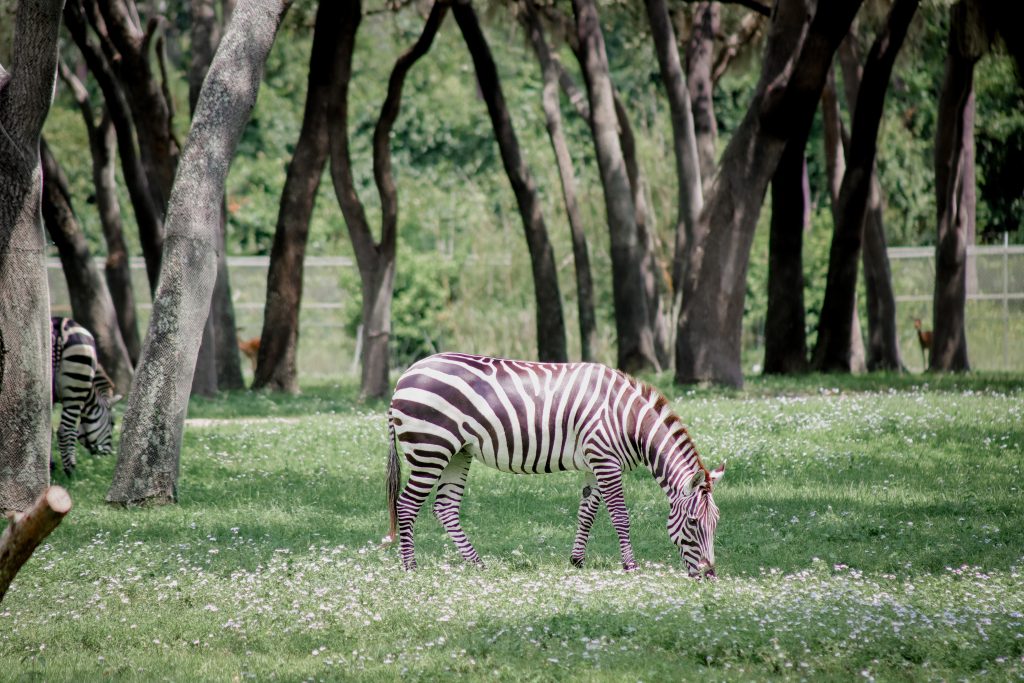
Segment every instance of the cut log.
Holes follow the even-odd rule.
[[[58,486],[50,486],[27,511],[19,513],[8,513],[10,522],[0,537],[0,602],[15,576],[43,539],[51,533],[60,523],[72,506],[72,501],[66,490]]]

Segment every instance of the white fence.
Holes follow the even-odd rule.
[[[1024,371],[1024,246],[1003,246],[977,246],[968,249],[968,297],[966,316],[969,355],[972,368],[983,370]],[[355,334],[351,320],[346,319],[351,297],[358,295],[352,259],[342,257],[306,257],[304,273],[304,287],[300,326],[299,371],[305,377],[330,377],[354,372]],[[921,371],[924,365],[912,320],[920,317],[926,330],[932,326],[932,293],[934,285],[934,248],[889,248],[901,351],[905,363],[911,371]],[[261,333],[268,264],[268,257],[230,257],[228,261],[239,336],[242,340]],[[52,311],[58,314],[69,314],[67,290],[58,259],[48,261]],[[131,265],[143,334],[151,306],[143,260],[132,259]],[[485,300],[476,303],[486,307]]]

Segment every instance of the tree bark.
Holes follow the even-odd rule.
[[[480,90],[487,106],[504,167],[517,202],[531,259],[535,295],[538,359],[545,362],[564,362],[568,360],[563,312],[554,254],[543,217],[538,191],[521,152],[491,53],[472,6],[468,0],[456,0],[452,5],[452,11],[474,63]]]
[[[45,261],[45,241],[40,210],[42,186],[39,150],[40,135],[53,95],[58,56],[58,37],[63,0],[20,0],[16,13],[11,70],[0,67],[0,476],[0,510],[24,510],[49,484],[51,381],[49,298]]]
[[[868,338],[866,368],[870,370],[901,370],[902,362],[899,349],[895,297],[892,286],[890,266],[886,249],[884,221],[883,193],[878,179],[877,168],[873,165],[871,171],[870,186],[863,235],[862,261],[865,279],[866,307],[868,314]],[[841,44],[837,53],[843,76],[844,87],[849,110],[854,111],[862,77],[861,63],[854,34],[852,32]],[[859,331],[854,332],[861,339]]]
[[[703,192],[709,190],[715,171],[715,162],[718,131],[714,113],[712,69],[714,54],[714,41],[720,29],[720,8],[718,2],[700,2],[694,11],[693,26],[686,53],[687,63],[686,81],[688,86],[698,161]]]
[[[216,273],[219,242],[217,232],[218,212],[231,159],[254,105],[265,63],[282,17],[289,4],[286,0],[252,0],[237,8],[204,82],[169,203],[164,264],[134,388],[128,399],[117,465],[106,501],[124,505],[176,501],[181,443],[190,385],[194,373],[203,327],[208,317]]]
[[[675,239],[672,273],[673,312],[677,314],[681,305],[682,285],[687,254],[703,203],[702,178],[698,146],[695,130],[695,119],[686,78],[679,57],[676,37],[665,0],[645,0],[646,7],[662,77],[670,107],[677,178],[677,195],[678,209],[674,233]],[[669,352],[666,348],[664,366],[669,365],[668,356]],[[675,314],[670,319],[675,324]]]
[[[60,77],[69,88],[82,114],[86,127],[92,160],[92,168],[97,208],[107,248],[107,257],[105,265],[105,277],[120,331],[132,368],[137,363],[141,348],[134,291],[131,280],[129,256],[123,233],[120,206],[117,196],[115,157],[116,151],[116,134],[112,120],[106,108],[97,122],[85,87],[62,61],[60,65]],[[129,385],[122,385],[122,392],[126,393]]]
[[[222,196],[219,220],[219,234],[220,246],[218,252],[217,277],[214,289],[209,321],[205,329],[197,363],[197,373],[210,374],[193,380],[193,393],[211,395],[218,390],[240,389],[244,387],[240,363],[235,318],[225,252],[226,244],[226,207]],[[200,90],[220,38],[220,28],[217,22],[214,0],[191,0],[192,29],[191,58],[189,69],[189,97],[190,111],[194,112]]]
[[[707,381],[741,387],[743,379],[740,361],[745,288],[750,249],[765,192],[789,138],[807,127],[817,106],[833,54],[863,0],[837,0],[819,4],[812,18],[802,0],[779,0],[770,31],[760,79],[751,106],[724,153],[720,167],[699,220],[684,288],[676,351],[676,382],[685,383]]]
[[[542,101],[549,138],[554,151],[570,228],[575,267],[577,294],[577,306],[581,345],[581,359],[585,362],[593,361],[597,333],[593,281],[590,267],[589,248],[576,194],[575,172],[562,125],[559,91],[559,67],[557,56],[552,54],[545,39],[541,23],[532,0],[524,0],[521,17],[541,67],[543,80]]]
[[[271,251],[264,316],[257,363],[252,388],[263,388],[295,394],[299,392],[297,369],[297,354],[305,252],[310,221],[329,148],[328,123],[328,109],[333,81],[333,56],[342,16],[341,4],[336,2],[320,2],[317,9],[309,69],[306,100],[302,125],[280,200],[278,219]]]
[[[50,486],[25,513],[16,513],[12,515],[8,525],[0,536],[0,603],[16,575],[38,546],[60,523],[72,507],[71,498],[65,490],[58,486]]]
[[[970,370],[965,327],[966,281],[968,235],[972,234],[975,217],[975,190],[973,176],[974,67],[985,49],[978,39],[976,7],[970,2],[960,1],[950,8],[950,27],[944,78],[940,94],[935,147],[935,178],[937,215],[936,274],[933,302],[932,345],[929,356],[929,369],[933,371],[965,371]]]
[[[397,191],[391,169],[390,134],[399,112],[405,77],[409,70],[429,49],[447,10],[447,4],[437,3],[433,5],[420,37],[414,45],[399,57],[389,79],[387,95],[375,128],[373,140],[374,175],[381,201],[382,225],[380,242],[375,242],[355,187],[352,171],[347,130],[348,116],[348,87],[356,35],[362,14],[361,2],[345,3],[334,55],[334,82],[338,84],[330,99],[328,118],[332,123],[329,128],[332,182],[348,227],[361,277],[363,331],[361,393],[368,397],[384,397],[390,389],[388,344],[390,336],[391,310],[396,251],[398,210]]]
[[[628,372],[659,368],[650,314],[651,304],[646,294],[642,265],[644,250],[636,223],[636,211],[627,169],[618,133],[612,84],[609,75],[607,57],[595,2],[591,0],[573,0],[580,59],[587,83],[590,108],[590,120],[604,193],[610,235],[613,284],[613,296],[618,346],[618,367]]]
[[[764,374],[797,374],[806,372],[808,366],[805,322],[803,265],[802,260],[803,235],[809,225],[810,213],[810,196],[805,153],[808,130],[804,134],[795,136],[786,146],[772,179],[772,209],[769,244],[768,295],[765,328],[765,350],[763,368]]]
[[[821,371],[851,372],[850,355],[851,323],[855,311],[857,266],[877,149],[877,136],[892,67],[920,0],[896,0],[870,51],[857,97],[852,126],[851,141],[839,196],[834,206],[835,230],[831,247],[828,278],[813,361],[814,368]]]
[[[90,253],[87,241],[75,215],[66,177],[44,139],[40,148],[44,179],[42,201],[42,211],[45,225],[58,250],[71,301],[72,316],[94,335],[98,359],[120,393],[126,394],[131,384],[133,369],[119,327],[114,305],[105,280]]]

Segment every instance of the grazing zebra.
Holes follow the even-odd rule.
[[[436,484],[437,488],[433,511],[466,561],[479,564],[481,560],[460,525],[459,511],[470,464],[474,458],[501,471],[528,474],[575,470],[586,473],[578,515],[578,526],[570,560],[576,566],[582,566],[590,531],[601,502],[606,504],[619,541],[623,567],[628,571],[636,568],[629,537],[629,518],[623,497],[622,473],[641,465],[647,466],[670,500],[668,527],[670,539],[678,546],[690,577],[714,576],[714,536],[719,514],[712,498],[712,487],[724,473],[724,464],[710,473],[701,461],[685,427],[658,392],[623,373],[595,363],[556,364],[507,360],[444,352],[417,362],[400,377],[389,410],[388,504],[391,517],[390,540],[397,535],[404,568],[415,569],[413,530],[416,515]],[[400,466],[398,447],[411,467],[410,479],[399,495]]]
[[[89,331],[70,318],[51,317],[52,374],[52,401],[63,405],[58,430],[58,441],[63,470],[70,477],[76,465],[76,436],[92,454],[108,454],[112,452],[112,433],[114,422],[110,405],[120,397],[113,396],[113,384],[98,362],[94,337]]]

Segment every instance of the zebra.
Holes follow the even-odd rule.
[[[58,431],[58,444],[64,473],[70,477],[76,466],[76,437],[92,454],[109,454],[113,451],[112,438],[114,419],[110,408],[120,397],[114,395],[113,383],[98,362],[94,336],[71,318],[51,317],[52,376],[52,402],[63,404]]]
[[[399,378],[388,412],[389,454],[387,472],[387,494],[390,522],[389,542],[398,537],[400,557],[405,570],[415,569],[413,526],[419,510],[436,485],[434,513],[466,561],[479,565],[482,561],[460,525],[459,512],[471,461],[476,459],[503,472],[530,474],[575,470],[585,473],[576,534],[570,557],[571,564],[582,568],[590,532],[601,501],[607,506],[619,543],[623,568],[628,572],[637,568],[629,537],[629,518],[623,495],[622,473],[644,464],[669,498],[668,532],[692,578],[715,577],[714,536],[720,513],[711,496],[714,485],[724,474],[725,464],[710,472],[701,460],[686,428],[659,392],[626,374],[596,363],[546,363],[510,360],[458,353],[441,353],[416,362]],[[399,447],[412,470],[401,494]]]

